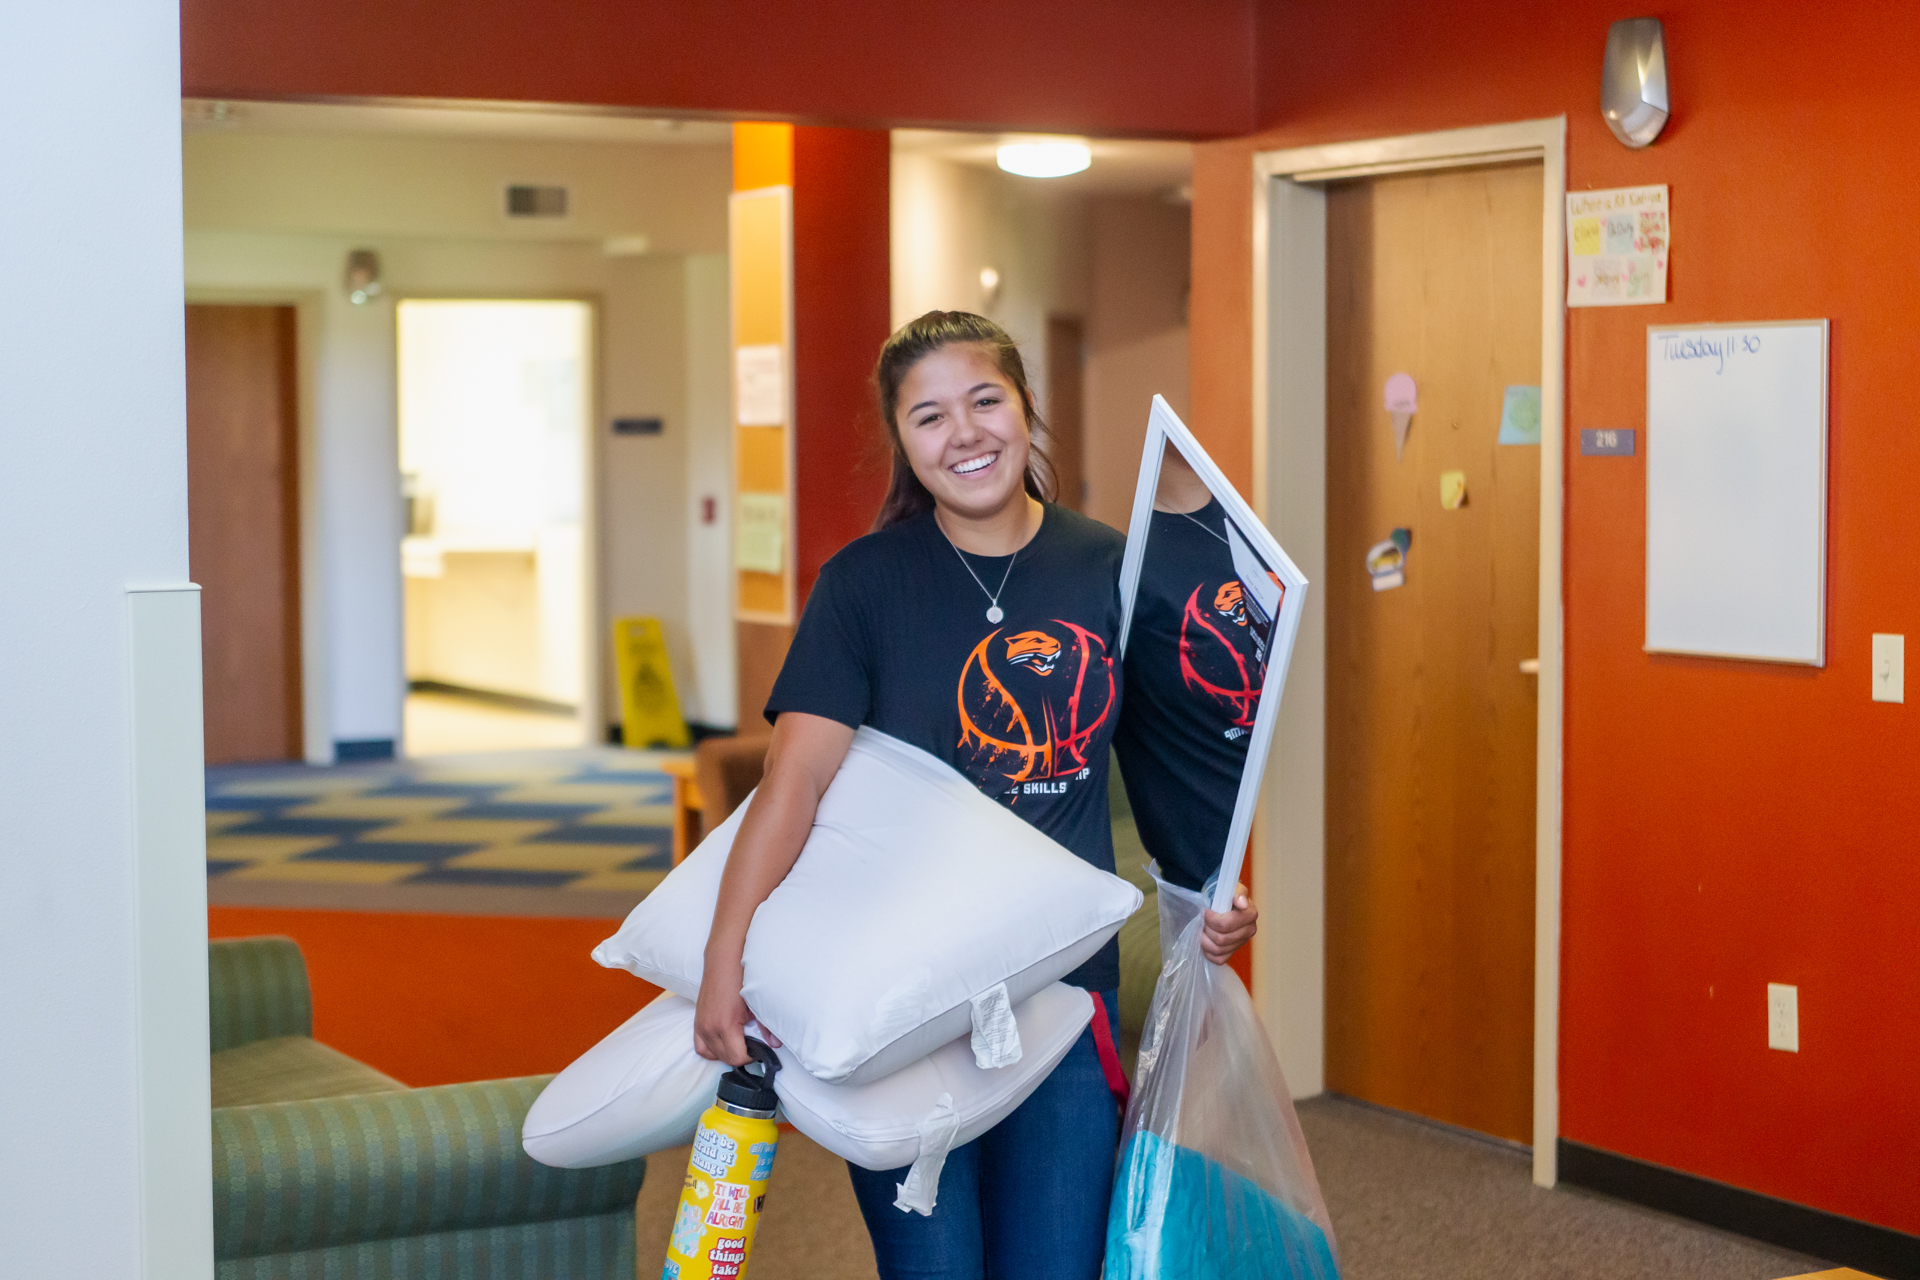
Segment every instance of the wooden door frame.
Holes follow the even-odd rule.
[[[185,290],[185,305],[287,306],[295,311],[295,376],[297,524],[299,583],[302,741],[304,758],[309,765],[334,763],[325,581],[324,541],[321,535],[322,504],[319,492],[315,395],[317,350],[327,295],[318,290],[255,288],[190,287]]]
[[[1535,865],[1532,1180],[1545,1188],[1557,1181],[1563,681],[1564,272],[1565,117],[1506,124],[1256,153],[1252,163],[1254,506],[1311,581],[1329,573],[1326,548],[1326,223],[1324,183],[1343,179],[1521,161],[1542,163],[1541,437]],[[1268,811],[1292,814],[1290,822],[1263,822],[1256,830],[1254,865],[1268,919],[1255,957],[1257,1001],[1290,1081],[1302,1097],[1324,1090],[1325,1014],[1325,731],[1327,670],[1325,592],[1310,592],[1262,795]]]

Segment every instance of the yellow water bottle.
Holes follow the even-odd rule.
[[[751,1061],[722,1075],[715,1104],[701,1115],[680,1202],[673,1224],[662,1280],[703,1280],[744,1275],[778,1142],[778,1127],[773,1119],[779,1102],[772,1083],[780,1062],[771,1049],[757,1038],[746,1037]]]

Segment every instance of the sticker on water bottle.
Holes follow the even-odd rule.
[[[746,1256],[745,1241],[737,1239],[723,1239],[715,1242],[709,1249],[708,1258],[711,1277],[734,1277],[740,1275]]]
[[[696,1204],[681,1202],[670,1238],[670,1250],[690,1259],[697,1258],[702,1229],[700,1212]]]
[[[747,1222],[747,1203],[751,1188],[746,1184],[718,1181],[714,1185],[714,1195],[705,1218],[705,1225],[729,1231],[743,1230]]]
[[[721,1132],[702,1126],[696,1134],[691,1161],[693,1166],[717,1179],[729,1172],[738,1154],[738,1144],[735,1139]]]

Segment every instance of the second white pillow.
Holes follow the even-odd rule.
[[[829,1083],[863,1084],[878,1080],[968,1033],[977,1063],[988,1067],[1017,1061],[1021,1051],[1013,1008],[1071,971],[1102,947],[1143,901],[1135,886],[1087,863],[981,792],[954,769],[912,746],[863,726],[820,806],[800,860],[754,915],[744,954],[744,994],[755,1015],[785,1043],[804,1070]],[[593,954],[601,965],[622,968],[688,998],[697,997],[720,878],[747,805],[743,804],[644,900]]]

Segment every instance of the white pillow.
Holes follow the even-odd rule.
[[[693,1048],[694,1004],[680,997],[663,993],[555,1077],[535,1100],[523,1124],[523,1146],[530,1158],[558,1168],[587,1168],[622,1161],[691,1143],[701,1114],[713,1104],[725,1064],[700,1057]]]
[[[822,1146],[866,1169],[883,1170],[911,1166],[906,1182],[899,1184],[896,1208],[931,1214],[942,1166],[949,1150],[975,1140],[1012,1112],[1034,1092],[1077,1041],[1095,1012],[1091,995],[1079,988],[1055,981],[1013,1010],[1025,1051],[1017,1064],[992,1070],[979,1067],[967,1038],[958,1039],[883,1079],[864,1085],[831,1085],[797,1069],[793,1053],[785,1047],[777,1051],[785,1068],[774,1076],[785,1119]]]
[[[1131,883],[1091,866],[982,793],[955,770],[918,749],[863,726],[817,809],[814,828],[792,871],[756,911],[745,943],[743,993],[754,1014],[788,1046],[806,1071],[830,1083],[867,1084],[970,1032],[980,1066],[1007,1065],[1022,1052],[1012,1008],[1074,969],[1106,943],[1143,900]],[[743,804],[646,898],[592,955],[602,966],[622,968],[688,998],[697,997],[710,925],[726,858],[748,805]]]
[[[1026,1051],[1017,1065],[997,1069],[979,1068],[967,1039],[959,1039],[884,1079],[862,1086],[830,1086],[800,1069],[791,1049],[777,1051],[784,1067],[774,1078],[785,1118],[821,1146],[863,1167],[877,1170],[910,1167],[895,1204],[901,1209],[931,1213],[947,1152],[981,1136],[1028,1098],[1072,1047],[1093,1015],[1092,998],[1080,988],[1054,982],[1013,1011]],[[535,1101],[523,1126],[523,1147],[532,1158],[554,1167],[584,1168],[620,1161],[691,1143],[700,1114],[713,1103],[724,1065],[698,1057],[693,1047],[694,1003],[665,993],[558,1075]]]

